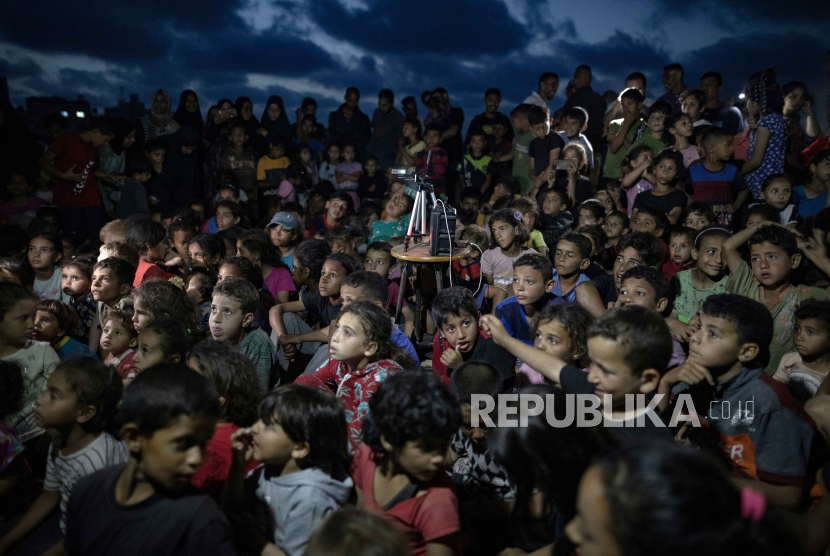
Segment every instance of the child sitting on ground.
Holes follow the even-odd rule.
[[[459,240],[470,242],[468,247],[471,251],[469,256],[459,258],[453,261],[453,269],[458,280],[458,285],[466,288],[472,292],[476,298],[476,303],[479,310],[483,312],[494,312],[496,307],[510,295],[506,289],[498,286],[485,284],[481,271],[481,253],[487,250],[490,245],[490,234],[482,227],[475,225],[471,225],[464,228],[459,235]]]
[[[552,293],[555,286],[553,268],[548,258],[537,254],[527,254],[520,257],[514,264],[513,296],[508,298],[497,305],[494,315],[500,319],[510,335],[528,344],[532,344],[532,337],[529,328],[529,322],[534,316],[548,305],[562,302],[562,298]]]
[[[666,150],[656,156],[652,165],[652,171],[655,178],[654,187],[637,195],[632,206],[631,215],[632,220],[636,219],[638,211],[647,208],[657,208],[665,213],[671,225],[675,225],[679,221],[682,209],[688,204],[688,198],[685,192],[677,188],[684,168],[682,157],[678,151]]]
[[[195,334],[200,327],[199,318],[195,308],[181,288],[168,281],[160,280],[149,280],[131,292],[134,310],[133,321],[136,331],[140,334],[144,327],[158,318],[167,317],[179,321],[189,334]]]
[[[669,243],[670,259],[663,264],[662,269],[663,276],[669,281],[679,272],[695,268],[697,264],[692,254],[695,239],[698,235],[697,231],[691,228],[682,227],[672,229],[669,235]]]
[[[721,294],[708,297],[702,308],[701,327],[690,340],[689,359],[685,364],[666,374],[660,382],[659,392],[666,395],[683,391],[674,387],[683,382],[692,392],[694,407],[707,407],[704,418],[717,437],[722,451],[728,455],[735,476],[733,483],[761,492],[772,505],[793,510],[801,505],[809,483],[808,466],[816,430],[813,422],[784,387],[761,370],[768,365],[773,337],[773,317],[764,305],[743,295]],[[747,403],[752,403],[751,418],[733,418],[736,410],[748,411]],[[659,405],[663,411],[668,408],[668,397],[664,397]],[[725,418],[725,411],[730,411],[732,418]],[[708,403],[713,397],[718,402]]]
[[[229,230],[237,226],[241,222],[243,214],[242,207],[236,202],[229,200],[220,200],[216,205],[215,217],[216,219],[217,233]]]
[[[495,212],[490,218],[491,236],[491,248],[482,253],[481,270],[488,285],[494,285],[506,288],[511,287],[513,280],[513,263],[521,256],[526,253],[537,253],[532,249],[524,247],[529,238],[528,233],[523,224],[521,213],[512,209],[502,209]]]
[[[439,332],[435,336],[433,342],[432,373],[447,385],[453,371],[469,360],[486,360],[498,370],[506,387],[512,385],[515,378],[514,359],[508,352],[496,345],[493,339],[480,333],[478,322],[480,314],[472,293],[465,288],[456,286],[451,288],[444,288],[436,297],[430,309],[431,316]]]
[[[64,542],[67,553],[100,556],[116,553],[127,556],[143,554],[169,554],[175,546],[175,552],[185,554],[234,554],[228,522],[208,495],[194,494],[190,481],[202,460],[204,447],[214,432],[221,408],[217,393],[208,380],[182,365],[161,365],[140,375],[126,391],[121,408],[121,436],[129,449],[129,458],[126,464],[112,466],[79,481],[73,491],[67,511],[67,534]],[[180,442],[186,448],[170,449],[170,442]]]
[[[78,326],[69,334],[76,340],[88,346],[91,351],[96,352],[100,335],[100,330],[97,325],[97,305],[91,293],[92,266],[90,261],[82,259],[72,259],[61,268],[61,287],[63,291],[69,298],[68,304],[74,308],[78,315]]]
[[[109,311],[103,323],[100,345],[101,351],[107,353],[105,363],[115,368],[121,377],[125,386],[129,384],[135,376],[133,360],[136,352],[137,342],[137,335],[130,315],[123,311],[114,309]]]
[[[57,436],[50,445],[43,491],[20,521],[0,541],[0,552],[4,552],[31,533],[30,541],[26,541],[16,549],[26,553],[26,545],[40,537],[52,538],[59,546],[51,546],[49,552],[63,549],[60,538],[67,534],[67,526],[71,518],[70,495],[78,481],[110,466],[123,464],[128,458],[127,447],[105,431],[117,414],[122,388],[120,377],[112,370],[99,361],[82,358],[75,358],[60,364],[48,379],[47,390],[38,397],[36,415],[38,426],[57,432]],[[60,533],[49,530],[47,516],[60,506]]]
[[[574,226],[574,220],[572,212],[569,209],[569,200],[567,192],[558,188],[551,188],[546,192],[542,206],[542,212],[539,218],[539,226],[543,236],[546,245],[555,245],[561,235],[571,231]]]
[[[267,333],[259,328],[251,329],[259,298],[257,291],[253,284],[245,280],[229,277],[218,283],[213,291],[209,324],[211,334],[214,340],[228,342],[251,360],[255,365],[261,392],[265,392],[274,381],[271,371],[276,359],[276,350]]]
[[[341,191],[336,191],[331,194],[329,198],[325,203],[325,213],[319,216],[309,220],[309,232],[312,237],[318,237],[322,238],[326,230],[334,228],[338,226],[341,220],[354,211],[354,202],[351,196],[347,192]]]
[[[95,264],[92,277],[91,292],[97,304],[98,325],[100,329],[109,310],[132,307],[131,291],[133,282],[135,277],[136,267],[125,260],[117,257],[109,257]]]
[[[717,221],[714,213],[710,207],[704,203],[694,201],[681,211],[681,217],[679,223],[686,227],[694,229],[699,231],[705,228],[716,225]]]
[[[96,354],[89,350],[87,346],[75,340],[69,336],[69,332],[77,328],[78,319],[77,312],[69,305],[60,301],[44,299],[38,302],[34,326],[33,339],[36,341],[49,343],[62,361],[75,356],[97,358]]]
[[[250,427],[257,419],[257,403],[260,397],[256,368],[248,358],[226,342],[204,340],[192,348],[187,360],[187,366],[208,378],[218,394],[221,407],[221,413],[214,432],[204,452],[204,458],[201,465],[190,481],[194,486],[217,499],[221,493],[230,469],[232,457],[231,436],[242,427]],[[252,460],[247,462],[246,471],[250,471],[259,464]]]
[[[238,242],[238,250],[239,256],[247,258],[260,268],[263,281],[269,292],[274,299],[282,303],[288,302],[291,294],[295,292],[296,288],[291,278],[290,270],[282,261],[278,250],[265,234],[258,230],[253,230],[243,235]]]
[[[604,230],[606,234],[606,250],[608,257],[609,267],[605,270],[610,270],[617,255],[617,246],[621,238],[629,232],[629,217],[624,213],[620,211],[613,211],[606,216],[606,222]]]
[[[413,363],[408,355],[391,341],[392,325],[387,313],[372,302],[356,301],[343,308],[333,324],[331,337],[329,341],[329,360],[312,374],[299,377],[294,384],[313,386],[330,391],[345,405],[349,444],[352,452],[360,441],[361,426],[366,415],[366,404],[382,382],[389,376],[401,372],[404,367],[411,367]]]
[[[522,214],[522,222],[530,237],[524,246],[530,248],[534,249],[543,256],[547,256],[548,249],[541,231],[536,228],[539,211],[536,202],[527,197],[523,197],[513,201],[509,206],[515,209]]]
[[[770,174],[764,181],[761,188],[761,198],[765,204],[775,209],[778,213],[779,218],[778,222],[783,225],[794,225],[800,222],[798,211],[798,205],[790,203],[792,195],[792,183],[789,177],[785,174]]]
[[[458,553],[458,534],[461,530],[457,507],[458,503],[451,479],[441,468],[446,456],[450,440],[461,424],[457,403],[447,388],[436,379],[424,373],[403,373],[384,381],[369,401],[363,437],[352,464],[352,476],[357,492],[358,506],[389,519],[408,535],[413,556]]]
[[[555,247],[553,258],[555,265],[555,271],[552,278],[555,282],[552,291],[554,295],[566,301],[576,301],[576,289],[578,285],[590,279],[583,272],[591,265],[592,241],[582,233],[570,232],[560,237]]]
[[[193,344],[192,337],[179,321],[166,317],[161,317],[146,325],[138,334],[136,352],[133,359],[134,372],[136,376],[156,365],[162,363],[180,363],[185,361],[188,353]]]
[[[168,252],[167,233],[163,226],[149,217],[139,217],[129,221],[127,236],[127,242],[137,250],[140,258],[132,286],[137,287],[145,280],[156,278],[167,279],[175,275],[165,271],[157,264],[164,261]]]
[[[60,265],[62,258],[62,242],[56,234],[46,233],[35,234],[29,241],[28,252],[28,261],[35,272],[34,292],[41,298],[68,301],[70,297],[62,292],[61,285],[61,278]]]
[[[217,272],[220,261],[224,258],[227,251],[224,241],[215,234],[206,234],[202,233],[195,236],[188,245],[188,254],[190,266],[193,268],[199,267],[204,268],[213,272]]]
[[[199,317],[202,331],[209,331],[210,301],[211,303],[213,289],[217,283],[218,278],[216,274],[204,268],[196,267],[190,273],[187,278],[186,287],[185,291],[188,298],[196,307]]]
[[[825,148],[814,155],[809,162],[808,167],[812,175],[811,180],[804,185],[793,187],[794,200],[798,203],[798,213],[804,219],[814,216],[828,206],[827,199],[830,186],[830,149]]]
[[[222,497],[224,509],[234,515],[250,511],[251,505],[260,504],[267,528],[268,534],[245,539],[252,551],[266,553],[276,552],[290,556],[302,556],[311,535],[328,515],[348,501],[353,485],[348,473],[349,458],[347,448],[344,410],[337,400],[315,389],[296,385],[284,385],[268,395],[259,406],[259,420],[251,427],[238,430],[231,437],[232,457],[229,475]],[[252,457],[264,464],[244,478],[243,473]]]
[[[808,299],[796,306],[794,317],[793,340],[795,351],[784,355],[773,378],[788,385],[793,395],[803,403],[806,399],[815,395],[819,386],[830,373],[830,302]]]

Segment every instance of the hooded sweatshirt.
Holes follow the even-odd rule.
[[[254,471],[258,476],[255,494],[269,509],[267,518],[269,530],[273,532],[274,544],[289,556],[302,556],[304,552],[310,536],[322,523],[329,514],[335,511],[348,500],[354,484],[351,478],[344,472],[340,473],[344,478],[342,481],[334,478],[318,468],[312,468],[282,476],[268,477],[265,466]]]

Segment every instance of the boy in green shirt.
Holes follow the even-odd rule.
[[[636,139],[637,131],[644,123],[640,115],[644,99],[642,94],[637,88],[629,88],[622,93],[620,103],[623,110],[624,118],[612,121],[609,125],[608,137],[610,139],[606,156],[603,176],[608,179],[621,179],[623,175],[621,166],[632,145]]]
[[[511,119],[517,134],[514,140],[512,155],[513,159],[512,174],[520,183],[520,192],[523,194],[532,192],[534,185],[529,176],[530,164],[529,145],[536,137],[531,128],[528,118],[528,112],[531,105],[523,104],[519,104],[511,113]]]

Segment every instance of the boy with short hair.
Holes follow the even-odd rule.
[[[474,225],[483,226],[484,222],[484,215],[480,211],[483,201],[483,195],[481,189],[474,187],[465,187],[461,193],[461,207],[458,213],[458,220],[464,226]]]
[[[220,200],[216,205],[215,219],[218,232],[222,232],[235,227],[240,223],[243,214],[241,206],[236,202],[228,200]]]
[[[256,159],[253,153],[245,149],[245,145],[249,137],[241,120],[231,124],[229,128],[229,145],[220,157],[220,168],[232,172],[236,177],[239,188],[255,199],[257,195],[256,186],[258,169]]]
[[[480,314],[471,291],[459,286],[450,288],[444,288],[436,297],[430,309],[430,313],[439,332],[434,337],[433,346],[432,373],[445,384],[449,383],[451,373],[468,360],[484,360],[492,364],[499,372],[503,383],[508,387],[515,380],[514,357],[504,349],[498,346],[491,337],[484,335],[480,332],[478,322]]]
[[[153,278],[169,279],[175,275],[165,271],[156,263],[164,261],[168,252],[167,233],[163,226],[149,217],[141,217],[130,220],[128,225],[127,242],[137,250],[140,258],[132,287],[137,287],[145,280]]]
[[[608,180],[620,180],[623,176],[622,165],[633,144],[640,136],[645,123],[640,115],[645,97],[639,89],[632,87],[622,92],[620,96],[620,104],[623,114],[623,118],[610,122],[608,129],[608,138],[609,142],[608,151],[605,157],[603,177]]]
[[[210,496],[196,493],[190,482],[204,457],[204,447],[213,434],[220,411],[219,397],[207,378],[181,364],[163,364],[149,369],[140,374],[126,391],[121,406],[121,437],[129,449],[129,461],[125,464],[109,467],[79,481],[73,490],[67,511],[67,532],[64,544],[68,555],[102,556],[116,553],[124,556],[150,554],[183,554],[234,555],[229,524]]]
[[[536,136],[531,128],[528,118],[528,112],[531,106],[527,104],[521,104],[512,110],[510,115],[511,121],[516,130],[516,135],[513,146],[512,153],[512,176],[519,180],[521,194],[530,193],[534,187],[534,180],[530,178],[530,163],[529,146]]]
[[[639,138],[634,140],[631,146],[632,149],[643,144],[649,146],[652,150],[653,156],[657,156],[660,152],[668,146],[663,140],[663,136],[665,128],[665,121],[673,112],[671,105],[667,102],[658,100],[649,107],[648,115],[645,125],[638,130]]]
[[[530,320],[548,305],[564,302],[562,298],[553,293],[556,283],[554,279],[555,274],[552,264],[547,257],[537,254],[524,254],[513,263],[513,296],[509,297],[497,305],[495,310],[494,315],[500,319],[505,328],[511,336],[532,346],[533,342],[530,331]]]
[[[484,154],[486,143],[486,133],[482,130],[475,130],[468,133],[469,154],[465,154],[462,159],[458,164],[456,170],[459,176],[459,189],[463,190],[468,187],[474,187],[479,189],[483,195],[489,189],[492,176],[492,171],[491,167],[492,159],[489,155]]]
[[[366,158],[364,168],[365,172],[361,174],[358,180],[357,195],[362,200],[369,199],[379,201],[385,196],[388,186],[388,182],[386,174],[380,171],[380,162],[377,156],[371,155]]]
[[[448,155],[447,151],[439,146],[441,136],[441,132],[439,128],[434,125],[427,125],[423,139],[426,145],[426,149],[417,154],[415,160],[416,174],[428,174],[428,180],[434,187],[435,194],[437,195],[446,193],[445,175],[448,169]],[[428,156],[429,152],[433,152],[428,167],[427,164]]]
[[[133,361],[137,344],[137,335],[131,315],[123,311],[115,309],[109,311],[103,324],[100,342],[101,351],[107,353],[105,363],[115,368],[121,377],[125,386],[135,378],[135,371]]]
[[[791,179],[785,174],[771,174],[765,178],[762,184],[760,198],[764,203],[777,211],[779,218],[778,222],[783,225],[797,224],[800,220],[798,212],[798,206],[790,203],[793,189]],[[750,207],[755,205],[751,203]]]
[[[830,372],[830,302],[808,299],[797,305],[794,316],[795,323],[793,330],[795,351],[784,355],[773,378],[787,384],[797,383],[808,397],[815,395],[818,388]]]
[[[749,193],[746,187],[746,182],[740,172],[734,165],[724,163],[732,158],[734,136],[724,128],[709,126],[703,130],[698,139],[698,149],[701,155],[700,163],[694,163],[688,168],[689,178],[692,183],[694,201],[706,204],[714,211],[718,225],[732,226],[734,213],[743,205]]]
[[[167,230],[167,237],[169,245],[176,253],[178,260],[172,260],[169,262],[171,266],[175,263],[178,268],[185,274],[190,270],[189,261],[188,246],[190,242],[197,234],[197,230],[191,226],[191,224],[184,220],[176,220],[170,224]]]
[[[125,260],[117,257],[110,257],[99,262],[94,266],[91,284],[91,292],[98,305],[98,324],[101,328],[110,309],[121,309],[131,306],[130,294],[136,273],[136,268]]]
[[[587,130],[588,114],[583,107],[575,106],[563,113],[560,119],[560,127],[562,128],[558,133],[565,145],[574,142],[580,144],[584,148],[588,158],[588,165],[589,169],[594,169],[594,157],[592,144],[583,133]]]
[[[387,310],[396,310],[400,287],[399,283],[389,278],[390,274],[395,271],[397,260],[391,255],[392,245],[385,241],[376,241],[368,244],[363,265],[364,270],[376,273],[386,279],[388,284],[386,287],[387,296],[384,308]],[[414,313],[404,298],[403,302],[402,313],[405,319],[407,331],[410,327],[414,328]]]
[[[568,209],[569,198],[566,190],[554,187],[549,189],[545,194],[541,212],[539,218],[539,226],[542,232],[543,238],[547,245],[556,245],[560,237],[573,229],[574,223],[573,213]]]
[[[558,134],[551,130],[549,109],[545,106],[531,106],[528,112],[528,121],[536,138],[529,145],[530,164],[528,178],[532,181],[535,188],[541,188],[555,172],[553,168],[555,161],[559,158],[565,143]]]
[[[246,280],[228,277],[214,286],[209,321],[210,331],[214,340],[228,342],[251,360],[256,368],[261,391],[266,392],[272,381],[271,369],[276,359],[276,350],[268,335],[260,328],[251,328],[254,321],[254,315],[259,303],[259,295],[254,285]]]
[[[655,207],[645,207],[638,211],[631,221],[631,230],[643,232],[657,237],[660,243],[663,254],[662,263],[670,260],[670,252],[666,243],[663,239],[664,234],[668,233],[671,227],[671,224],[665,212]]]
[[[556,244],[553,258],[555,265],[553,276],[555,283],[552,293],[565,301],[576,301],[576,287],[580,284],[590,280],[583,272],[591,265],[591,257],[592,247],[591,240],[581,233],[569,232],[560,237]]]
[[[145,155],[138,155],[127,159],[126,172],[129,177],[119,189],[119,200],[117,214],[117,219],[125,219],[136,214],[145,214],[149,213],[148,197],[146,185],[152,177],[152,165]]]
[[[326,230],[334,228],[338,226],[340,221],[352,212],[354,208],[354,202],[351,196],[345,191],[336,191],[331,194],[329,198],[325,203],[325,213],[311,220],[309,224],[309,232],[312,237],[325,234]]]
[[[696,267],[697,261],[693,259],[692,252],[698,231],[691,228],[684,227],[680,227],[672,230],[669,235],[669,248],[670,256],[664,263],[662,267],[662,273],[667,282],[671,280],[677,273],[686,270]]]
[[[783,385],[764,373],[762,367],[767,366],[771,355],[770,346],[774,340],[773,316],[761,303],[745,296],[732,294],[718,294],[708,297],[702,307],[699,328],[690,340],[689,359],[685,364],[666,374],[660,382],[659,393],[666,394],[691,389],[694,406],[717,436],[720,446],[731,462],[736,484],[762,492],[770,503],[793,511],[800,506],[810,481],[809,462],[816,434],[815,425]],[[668,397],[661,401],[662,407],[668,408]]]
[[[603,408],[604,419],[610,431],[619,433],[623,438],[671,438],[670,430],[660,425],[660,415],[646,407],[630,410],[626,408],[625,397],[629,394],[654,394],[672,356],[671,334],[662,317],[654,311],[640,306],[633,305],[612,309],[594,322],[588,330],[588,355],[591,361],[588,373],[569,365],[555,356],[527,345],[509,336],[500,321],[490,316],[482,316],[482,325],[493,337],[495,341],[549,380],[560,385],[566,392],[574,394],[596,394]],[[606,407],[606,396],[610,396],[611,407]],[[635,420],[644,422],[644,426],[635,426]]]
[[[827,290],[802,285],[794,286],[791,282],[791,274],[800,264],[802,255],[799,250],[795,234],[777,223],[764,222],[753,228],[748,228],[727,239],[723,245],[723,255],[730,272],[725,288],[726,293],[740,294],[763,303],[772,314],[774,321],[774,331],[769,348],[771,354],[764,369],[767,374],[774,374],[780,363],[782,357],[790,348],[794,322],[795,307],[802,301],[809,298],[825,300],[830,299],[830,294]],[[808,250],[808,255],[822,271],[827,272],[828,263],[826,254],[811,253],[817,250]],[[749,241],[751,266],[744,261],[738,249]]]

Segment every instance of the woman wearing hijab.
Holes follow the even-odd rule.
[[[268,98],[265,110],[261,119],[261,134],[269,141],[277,136],[281,136],[293,144],[293,137],[291,131],[291,124],[285,112],[283,100],[280,96],[274,95]]]
[[[180,125],[173,117],[171,110],[171,98],[168,92],[160,88],[152,93],[150,113],[139,119],[140,127],[139,131],[143,134],[140,140],[142,144],[148,140],[173,133],[179,129]]]
[[[204,123],[200,109],[198,95],[192,90],[187,89],[180,94],[180,102],[173,118],[183,127],[189,127],[197,129],[200,135],[204,127]]]
[[[235,106],[239,122],[244,126],[249,139],[246,143],[246,146],[252,142],[260,125],[258,120],[253,115],[253,102],[247,97],[240,97],[235,101]]]

